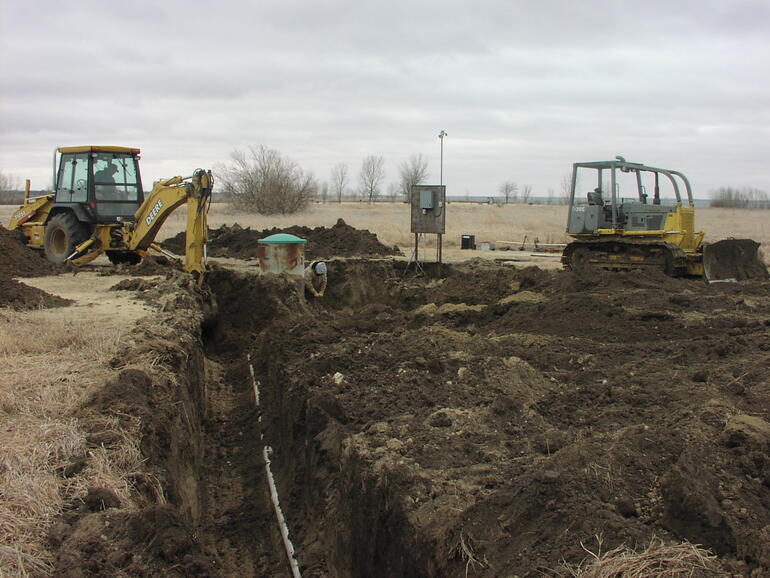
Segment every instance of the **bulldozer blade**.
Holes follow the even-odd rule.
[[[767,267],[760,259],[758,255],[759,243],[749,239],[726,239],[703,246],[703,256],[704,276],[709,283],[723,281],[739,281],[747,279],[766,279],[770,278]]]

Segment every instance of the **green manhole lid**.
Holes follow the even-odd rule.
[[[258,240],[258,244],[306,244],[307,240],[298,237],[290,234],[282,233],[278,233],[269,236]]]

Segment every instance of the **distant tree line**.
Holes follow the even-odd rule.
[[[407,202],[413,185],[425,183],[428,174],[426,158],[421,154],[413,154],[399,166],[399,180],[385,185],[385,160],[382,156],[370,155],[363,159],[356,182],[352,183],[348,166],[342,162],[332,167],[329,180],[321,183],[311,173],[304,170],[296,163],[276,150],[259,145],[244,150],[235,150],[230,157],[230,162],[215,166],[221,195],[238,210],[263,214],[290,214],[303,210],[314,200],[339,202],[353,198],[372,203],[384,199],[395,202],[400,196]]]
[[[770,198],[766,192],[755,188],[722,187],[712,192],[710,207],[739,208],[770,208]]]
[[[17,204],[23,202],[23,191],[20,190],[20,180],[16,177],[0,171],[0,204]]]
[[[327,181],[321,182],[310,172],[304,170],[295,162],[276,150],[257,144],[245,150],[236,150],[231,155],[230,162],[215,166],[221,195],[238,210],[266,214],[290,214],[303,210],[312,202],[341,202],[346,199],[372,203],[384,200],[409,202],[413,185],[426,184],[428,176],[428,162],[424,154],[412,154],[398,166],[397,179],[386,182],[385,159],[378,155],[369,155],[363,159],[357,174],[352,174],[347,164],[339,163],[332,167]],[[568,175],[563,178],[561,196],[549,188],[547,196],[533,197],[533,186],[506,179],[498,188],[500,197],[490,196],[472,198],[467,191],[465,201],[486,202],[491,204],[510,203],[565,204],[568,199],[570,179]]]

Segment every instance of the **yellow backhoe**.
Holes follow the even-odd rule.
[[[768,279],[768,270],[758,257],[759,243],[749,239],[727,239],[708,244],[703,242],[704,232],[695,230],[695,204],[689,180],[681,172],[628,162],[622,156],[610,161],[583,162],[573,164],[567,232],[574,239],[564,250],[561,261],[567,269],[577,269],[587,265],[612,270],[641,269],[656,269],[672,276],[692,275],[705,277],[709,282],[742,280],[751,278]],[[584,196],[576,192],[581,186],[588,192]],[[584,182],[586,173],[590,184],[586,186]]]
[[[82,266],[105,252],[112,263],[138,263],[150,248],[165,252],[154,242],[159,230],[171,213],[183,204],[187,205],[185,269],[201,280],[205,270],[207,231],[207,216],[213,185],[212,172],[198,169],[189,177],[178,176],[157,181],[148,195],[144,196],[139,168],[140,149],[110,146],[58,147],[59,163],[54,156],[54,193],[30,198],[28,185],[24,203],[12,216],[8,229],[17,232],[29,247],[43,249],[48,259],[56,263],[70,262]]]

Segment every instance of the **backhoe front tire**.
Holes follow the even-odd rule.
[[[45,253],[48,260],[54,263],[63,263],[74,251],[75,247],[84,242],[89,236],[86,227],[71,213],[60,213],[51,218],[46,225],[44,243]]]

